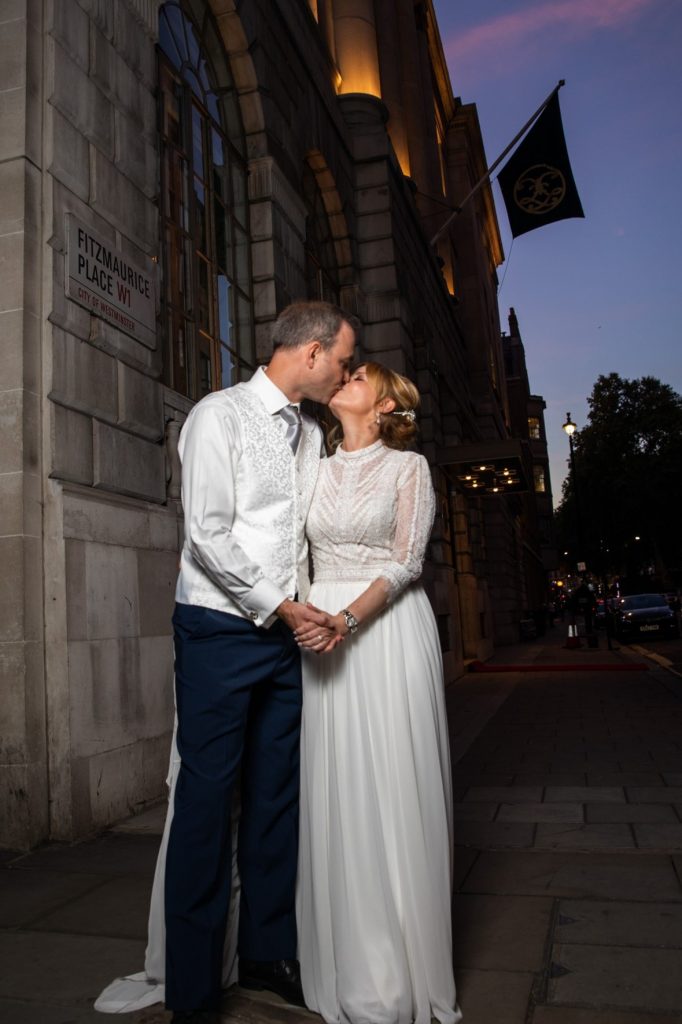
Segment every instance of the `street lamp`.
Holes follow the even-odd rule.
[[[570,460],[570,465],[573,487],[573,491],[575,503],[576,535],[578,554],[578,562],[580,559],[582,541],[581,534],[581,522],[577,480],[575,468],[575,460],[573,439],[573,435],[577,428],[576,424],[572,421],[570,412],[566,413],[566,421],[561,427],[567,435],[569,440]]]

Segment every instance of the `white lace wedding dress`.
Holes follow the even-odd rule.
[[[360,1024],[428,1024],[433,1017],[446,1024],[459,1021],[452,967],[451,912],[451,782],[440,648],[434,616],[424,591],[412,582],[419,576],[433,520],[434,498],[428,463],[418,454],[390,450],[380,442],[357,452],[338,452],[322,464],[307,526],[313,554],[314,582],[309,601],[333,614],[346,606],[380,576],[391,599],[386,609],[327,655],[304,654],[300,854],[297,904],[302,981],[307,1004],[327,1021]]]

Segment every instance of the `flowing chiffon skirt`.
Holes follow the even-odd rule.
[[[175,788],[180,766],[180,759],[176,745],[176,720],[167,780],[169,791],[169,803],[160,847],[157,859],[150,903],[144,970],[114,980],[100,994],[94,1005],[95,1010],[105,1013],[129,1013],[165,1001],[165,922],[164,898],[166,854],[173,813]],[[223,960],[223,988],[227,988],[237,980],[237,947],[240,882],[237,867],[237,835],[239,811],[238,798],[234,798],[232,817],[233,824],[232,843],[232,883],[230,907]]]
[[[306,1003],[330,1024],[429,1024],[431,1017],[448,1024],[460,1021],[452,969],[451,902],[452,866],[452,795],[441,655],[435,620],[424,590],[412,586],[373,621],[324,657],[304,652],[300,852],[297,900],[300,962]],[[368,586],[366,582],[321,582],[313,585],[309,601],[332,612],[345,607]]]

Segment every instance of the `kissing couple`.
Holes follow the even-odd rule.
[[[359,322],[326,302],[297,302],[287,307],[273,324],[272,359],[249,380],[204,397],[191,411],[179,439],[185,532],[174,616],[177,729],[171,766],[169,811],[152,896],[145,972],[112,982],[95,1005],[104,1012],[128,1012],[164,998],[176,1024],[218,1021],[223,989],[236,979],[243,988],[272,990],[293,1005],[307,1006],[330,1024],[455,1024],[460,1018],[451,963],[452,802],[441,654],[435,618],[419,580],[434,517],[435,497],[428,462],[413,450],[419,392],[407,378],[373,361],[351,370]],[[304,399],[327,404],[338,422],[328,458],[320,426],[299,408]]]

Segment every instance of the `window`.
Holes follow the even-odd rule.
[[[544,493],[546,489],[545,478],[545,470],[543,466],[537,464],[533,466],[534,484],[535,493]]]
[[[236,92],[220,36],[207,4],[201,0],[186,3],[170,0],[159,11],[159,64],[161,143],[161,212],[163,262],[164,380],[171,388],[194,399],[250,376],[255,364],[245,142]]]
[[[541,439],[541,434],[540,419],[537,417],[528,417],[528,435],[530,439],[539,440]]]
[[[339,299],[339,282],[335,246],[328,215],[324,203],[322,193],[315,174],[311,167],[306,163],[303,176],[303,196],[307,207],[305,250],[307,298],[313,300],[322,300],[338,305]]]

